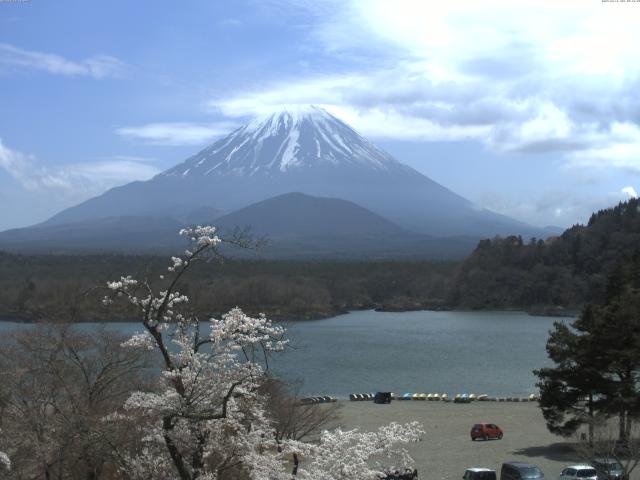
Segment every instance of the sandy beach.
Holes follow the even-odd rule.
[[[571,464],[584,463],[571,447],[571,439],[565,439],[549,433],[536,402],[517,403],[477,402],[462,404],[422,401],[394,401],[389,405],[378,405],[371,402],[359,402],[341,401],[341,427],[348,429],[357,427],[363,430],[373,430],[391,421],[402,422],[418,421],[423,424],[426,431],[423,441],[409,446],[409,451],[416,461],[420,479],[437,479],[460,480],[467,467],[485,467],[495,469],[498,473],[503,462],[513,460],[525,461],[539,466],[547,479],[557,479],[562,469]],[[472,425],[482,421],[496,423],[504,430],[503,440],[471,441],[469,433]],[[638,479],[637,472],[633,472],[632,479]]]

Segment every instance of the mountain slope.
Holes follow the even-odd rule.
[[[257,254],[265,258],[309,259],[378,259],[401,258],[458,259],[467,255],[477,243],[478,238],[464,237],[437,238],[408,232],[378,215],[351,202],[335,198],[314,197],[299,193],[289,193],[259,202],[217,219],[215,223],[223,233],[250,226],[252,235],[266,238],[267,243]]]
[[[288,193],[259,202],[217,219],[215,223],[223,233],[251,226],[250,233],[256,237],[266,239],[267,243],[258,252],[249,254],[269,258],[307,259],[311,258],[352,259],[419,258],[442,259],[459,259],[468,254],[479,240],[471,237],[437,238],[408,232],[378,215],[352,202],[334,198],[314,197],[299,193]]]
[[[179,245],[177,233],[185,224],[174,219],[166,218],[131,216],[121,216],[78,221],[63,224],[41,225],[25,228],[8,230],[0,233],[0,249],[18,252],[64,253],[109,252],[117,251],[136,252],[147,252],[173,250]]]
[[[56,215],[44,223],[50,225],[81,221],[103,217],[162,215],[170,216],[209,206],[226,213],[284,193],[301,192],[309,195],[344,199],[362,206],[410,231],[437,236],[465,235],[489,237],[499,234],[543,235],[541,230],[501,215],[482,209],[383,152],[343,122],[318,107],[292,108],[288,107],[240,128],[178,165],[145,182],[135,182],[116,188]]]
[[[356,237],[393,235],[394,236],[403,235],[409,233],[378,215],[351,202],[338,199],[313,197],[298,192],[281,195],[262,201],[216,219],[215,223],[219,228],[227,230],[249,226],[256,235],[267,235],[272,238],[299,236],[318,237],[322,236],[345,237],[352,236]]]
[[[378,215],[351,202],[339,199],[314,197],[299,193],[289,193],[256,203],[216,219],[210,218],[208,222],[218,226],[223,236],[230,236],[238,229],[249,227],[251,236],[268,240],[258,251],[250,250],[226,249],[225,253],[235,256],[255,258],[304,259],[366,259],[406,258],[459,259],[468,254],[479,240],[471,237],[437,238],[408,232]],[[185,246],[185,240],[176,234],[184,223],[175,219],[154,217],[120,216],[11,230],[0,233],[0,248],[11,251],[38,253],[92,253],[116,251],[138,253],[173,252]],[[212,213],[196,211],[205,215]]]

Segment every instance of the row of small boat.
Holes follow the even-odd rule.
[[[446,402],[451,401],[447,393],[442,394],[434,393],[406,393],[396,399],[400,400],[404,400],[433,401],[444,401]]]
[[[524,402],[537,401],[538,399],[537,394],[531,394],[527,397],[491,397],[484,394],[480,395],[468,394],[457,394],[454,398],[454,403],[469,403],[473,401],[486,401],[509,402]]]
[[[437,393],[414,393],[408,392],[401,395],[397,395],[391,392],[392,399],[397,400],[435,401],[439,401],[459,403],[470,403],[474,401],[518,402],[536,401],[538,398],[536,394],[532,394],[527,397],[491,397],[485,394],[475,395],[477,394],[456,394],[452,399],[445,393],[441,394]],[[363,393],[353,393],[348,396],[351,401],[360,401],[373,400],[375,394]]]
[[[406,393],[403,395],[399,396],[394,393],[391,393],[391,398],[394,400],[427,400],[434,401],[432,400],[443,401],[450,401],[450,400],[447,394],[437,394],[415,393]],[[373,400],[376,394],[362,393],[353,393],[348,396],[351,401],[360,401]]]
[[[330,403],[337,402],[337,399],[331,396],[320,396],[316,397],[308,397],[300,399],[300,404],[304,405],[322,403]]]
[[[375,394],[363,393],[353,393],[349,395],[350,402],[351,401],[362,401],[373,400]],[[392,398],[394,398],[394,394],[392,394]]]

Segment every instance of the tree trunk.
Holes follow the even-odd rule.
[[[195,451],[192,458],[193,480],[199,478],[201,474],[205,473],[204,470],[204,450],[206,445],[206,441],[207,437],[204,433],[195,433],[198,439],[198,443]]]
[[[594,437],[594,423],[593,400],[593,395],[590,391],[588,399],[588,412],[589,416],[588,431],[588,442],[590,447],[593,447]]]
[[[182,455],[171,438],[170,433],[174,426],[171,417],[163,417],[163,437],[167,448],[181,480],[192,480],[190,473],[187,469]]]
[[[293,453],[293,458],[294,464],[292,472],[293,477],[294,476],[298,475],[297,474],[299,463],[299,459],[297,453]]]
[[[626,412],[623,407],[619,414],[619,443],[626,446],[627,440],[627,425]]]

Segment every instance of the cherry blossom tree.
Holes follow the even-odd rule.
[[[389,470],[403,470],[413,465],[413,461],[406,450],[401,445],[419,441],[424,432],[422,426],[417,422],[402,425],[394,422],[386,426],[381,427],[375,432],[362,432],[357,429],[346,431],[338,429],[334,431],[323,431],[319,444],[308,444],[306,452],[297,452],[309,457],[307,464],[303,464],[298,471],[298,478],[305,480],[338,480],[347,478],[351,479],[376,480],[383,478]],[[294,449],[300,449],[301,444],[290,446]]]
[[[287,462],[292,454],[302,455],[306,462],[299,472],[300,478],[329,479],[348,478],[363,479],[381,479],[382,467],[368,464],[370,460],[385,453],[400,453],[400,461],[410,463],[404,450],[394,450],[395,445],[417,440],[422,430],[417,424],[399,425],[393,424],[374,433],[351,431],[324,432],[319,443],[312,444],[293,439],[276,442],[275,430],[260,389],[266,378],[267,358],[273,352],[282,351],[287,344],[284,328],[274,324],[263,315],[252,318],[236,307],[220,318],[203,321],[190,309],[188,297],[178,291],[180,280],[199,261],[219,257],[218,247],[225,242],[216,233],[215,227],[201,226],[181,230],[193,245],[179,257],[172,257],[166,273],[154,282],[148,279],[138,280],[127,275],[107,284],[112,293],[103,300],[108,305],[120,296],[137,309],[143,330],[124,343],[129,347],[157,352],[161,360],[161,372],[154,388],[134,393],[125,403],[125,413],[114,414],[108,421],[120,422],[138,418],[144,445],[137,454],[123,454],[122,473],[132,479],[150,478],[190,480],[199,479],[214,480],[251,478],[268,480],[289,479]]]
[[[289,384],[277,378],[269,378],[262,386],[260,392],[266,400],[266,410],[273,427],[274,435],[279,450],[282,451],[282,443],[288,440],[303,441],[315,441],[319,435],[325,428],[338,422],[340,403],[319,404],[303,401],[299,394],[300,382]],[[292,454],[292,475],[297,475],[300,458],[295,450]]]

